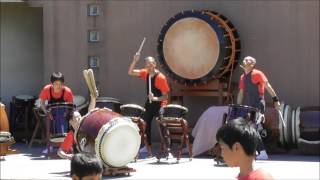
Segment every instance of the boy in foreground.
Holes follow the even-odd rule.
[[[256,157],[255,154],[257,147],[259,135],[256,131],[245,119],[241,118],[237,118],[227,124],[224,124],[218,131],[216,137],[217,140],[220,145],[222,153],[222,156],[225,162],[231,167],[240,167],[240,172],[236,179],[242,180],[265,179],[270,180],[268,179],[273,179],[271,175],[267,172],[262,169],[254,169],[254,162]]]

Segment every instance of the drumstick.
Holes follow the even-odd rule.
[[[280,110],[277,110],[279,114],[279,116],[281,120],[284,127],[286,128],[286,127],[282,114]]]
[[[91,94],[95,93],[94,92],[93,88],[92,87],[88,73],[88,70],[83,70],[83,74],[87,85],[90,93]]]
[[[141,43],[139,48],[137,52],[137,53],[141,54],[139,53],[141,52],[146,39],[144,36],[142,43],[141,41]]]
[[[88,74],[92,90],[93,90],[92,94],[94,97],[98,97],[97,96],[96,88],[97,90],[96,86],[94,74],[92,69],[88,69]]]
[[[148,80],[148,84],[149,92],[149,96],[151,93],[151,77],[149,73]],[[151,103],[152,102],[150,98],[149,99],[149,103]]]

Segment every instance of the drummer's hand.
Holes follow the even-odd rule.
[[[99,92],[96,88],[95,92],[96,90],[96,96],[99,97]]]
[[[140,53],[138,51],[134,56],[133,61],[138,62],[140,58]]]
[[[154,101],[154,97],[153,93],[150,93],[148,96],[148,97],[150,101]]]
[[[275,104],[274,105],[275,109],[279,110],[280,112],[280,102],[278,101],[273,103]]]

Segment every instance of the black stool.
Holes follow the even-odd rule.
[[[31,128],[33,116],[32,111],[36,98],[34,96],[26,95],[16,95],[18,96],[13,96],[12,99],[10,111],[10,120],[12,125],[11,127],[11,131],[16,140],[21,140],[26,142],[27,143],[29,139],[31,130],[29,131]],[[22,135],[17,132],[21,132],[24,134]]]

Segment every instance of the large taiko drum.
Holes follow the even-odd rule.
[[[139,134],[139,130],[136,124],[132,122],[130,118],[121,115],[107,108],[100,109],[98,108],[92,111],[82,118],[80,125],[78,129],[76,129],[74,137],[77,143],[78,150],[82,152],[91,152],[96,154],[101,160],[105,166],[114,167],[122,167],[133,161],[138,152],[141,142],[141,138]]]
[[[320,153],[320,108],[319,106],[317,107],[298,107],[292,114],[292,120],[290,129],[291,129],[292,142],[293,146],[297,147],[299,152],[305,154],[312,154],[319,155]]]
[[[173,79],[182,84],[193,85],[200,83],[205,83],[214,78],[219,78],[223,77],[231,72],[239,59],[240,53],[240,42],[238,34],[235,28],[227,18],[217,12],[206,10],[201,11],[195,10],[191,10],[181,12],[170,18],[161,30],[158,40],[158,51],[160,64],[169,75]]]
[[[267,151],[272,152],[282,152],[286,151],[291,147],[291,143],[292,141],[290,128],[291,126],[291,112],[292,112],[291,108],[288,104],[282,103],[281,102],[280,108],[280,112],[273,107],[268,107],[267,105],[265,112],[264,117],[265,115],[265,121],[264,125],[263,125],[266,131],[266,136],[262,137],[262,138],[267,149]],[[285,125],[284,126],[281,117],[282,115],[282,117]],[[279,113],[281,113],[281,116],[280,115]]]
[[[0,156],[2,156],[6,155],[9,151],[9,146],[14,143],[15,143],[15,141],[13,137],[9,131],[9,123],[8,118],[6,113],[4,104],[0,103]]]

